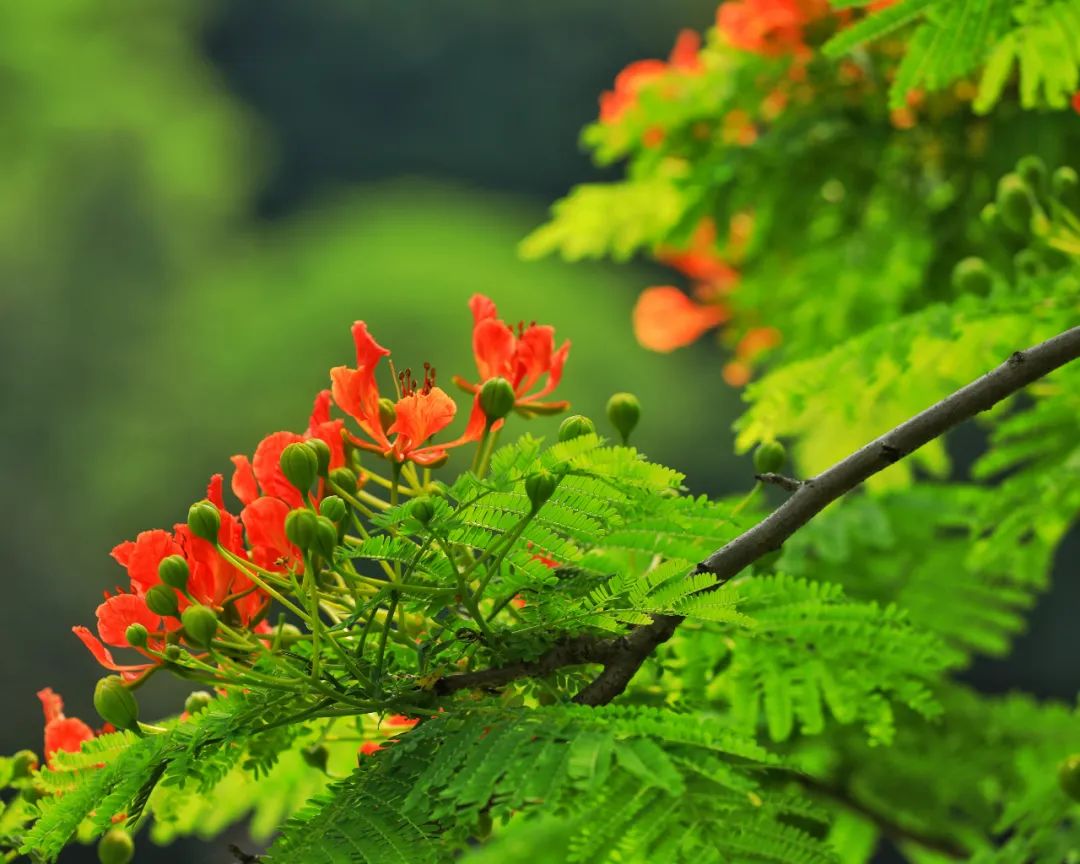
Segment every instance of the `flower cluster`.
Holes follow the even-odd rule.
[[[205,499],[190,506],[187,521],[166,529],[150,529],[112,549],[112,557],[126,570],[127,583],[106,594],[96,613],[96,632],[82,625],[72,629],[101,666],[118,674],[101,680],[94,697],[99,713],[116,728],[138,729],[137,705],[129,691],[163,667],[187,679],[216,687],[266,685],[268,668],[287,650],[293,658],[278,664],[274,687],[321,686],[319,662],[343,662],[347,671],[365,677],[339,640],[357,638],[356,634],[325,635],[327,625],[369,616],[359,641],[362,646],[370,630],[398,628],[397,639],[405,638],[393,616],[378,620],[379,604],[363,605],[390,582],[405,585],[400,569],[388,565],[380,578],[358,571],[340,554],[341,546],[371,535],[372,518],[398,504],[400,495],[420,499],[433,490],[428,472],[444,462],[452,449],[475,443],[481,473],[506,416],[512,411],[526,417],[563,411],[569,403],[549,399],[560,382],[570,348],[569,341],[557,347],[553,327],[534,323],[512,326],[499,318],[495,303],[480,294],[471,299],[476,378],[453,377],[472,398],[469,419],[458,437],[437,440],[455,420],[458,405],[436,382],[436,369],[425,362],[422,375],[394,370],[389,351],[378,343],[363,320],[352,325],[356,364],[330,369],[330,387],[317,393],[305,431],[278,431],[264,437],[251,455],[234,454],[231,488],[241,507],[235,516],[225,501],[223,475],[212,476]],[[63,715],[61,700],[50,690],[40,692],[46,716],[46,753],[75,749],[94,734],[86,724]],[[132,662],[114,660],[114,648],[137,652]],[[308,667],[297,672],[295,658],[309,656]],[[427,587],[423,596],[443,596],[439,588]],[[380,384],[384,363],[392,374]],[[390,726],[412,722],[396,716]],[[288,619],[308,626],[306,634]]]
[[[664,153],[667,165],[694,163],[705,146],[750,148],[768,128],[795,105],[811,104],[824,76],[854,99],[869,86],[864,69],[849,59],[811,74],[816,46],[860,16],[882,9],[894,0],[879,0],[857,11],[831,9],[827,0],[730,0],[719,5],[714,28],[706,44],[692,31],[681,32],[668,62],[650,59],[629,64],[616,78],[614,88],[600,96],[599,134],[593,139],[613,148],[610,152],[626,156],[629,140],[649,151],[671,141]],[[650,350],[668,352],[689,344],[713,328],[726,325],[725,341],[734,346],[734,356],[724,369],[724,379],[735,387],[747,383],[757,360],[781,341],[778,330],[741,320],[729,297],[737,287],[754,226],[752,212],[734,213],[725,230],[718,231],[714,219],[704,218],[685,244],[675,248],[660,243],[651,251],[656,260],[672,268],[691,284],[688,293],[673,284],[646,288],[635,307],[633,319],[637,341]],[[921,94],[913,93],[908,106],[893,113],[893,124],[903,129],[913,125]],[[736,87],[728,97],[716,96],[734,76],[742,76],[752,87]]]

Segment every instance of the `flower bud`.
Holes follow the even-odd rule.
[[[1051,181],[1052,194],[1065,206],[1074,210],[1080,209],[1080,177],[1075,169],[1069,166],[1061,166],[1054,171]]]
[[[207,691],[193,691],[186,699],[184,705],[184,711],[190,715],[195,715],[206,709],[214,699],[214,695]]]
[[[12,758],[11,766],[12,778],[14,780],[24,779],[30,776],[34,770],[36,770],[39,764],[39,760],[37,754],[30,750],[25,749],[16,752]]]
[[[426,496],[415,498],[410,507],[410,515],[425,526],[429,524],[433,518],[435,513],[434,505],[431,499]]]
[[[640,402],[634,394],[622,392],[613,395],[609,400],[606,407],[607,415],[610,423],[619,433],[624,443],[628,441],[630,434],[639,422],[641,411]]]
[[[218,508],[208,500],[203,500],[192,505],[189,510],[187,523],[190,531],[194,536],[215,544],[217,543],[220,526],[220,514]]]
[[[1080,802],[1080,754],[1073,754],[1066,758],[1059,768],[1058,775],[1059,784],[1064,792],[1075,801]]]
[[[314,512],[306,508],[296,508],[287,514],[284,524],[286,536],[289,541],[302,550],[306,550],[312,547],[316,541],[317,525],[318,518]]]
[[[347,467],[340,467],[332,470],[329,474],[329,478],[331,483],[350,494],[356,491],[358,487],[358,481],[356,473]]]
[[[338,540],[337,526],[327,516],[317,516],[316,523],[315,550],[327,561],[332,561]]]
[[[512,410],[516,401],[516,397],[512,386],[505,378],[495,377],[486,381],[479,392],[479,405],[490,423],[505,418]]]
[[[952,285],[958,292],[974,294],[978,296],[985,296],[989,294],[993,284],[993,275],[987,264],[982,258],[973,256],[962,259],[954,268],[952,274]]]
[[[159,564],[158,573],[161,583],[181,591],[185,590],[190,576],[190,570],[187,561],[180,555],[173,555],[165,557]]]
[[[321,477],[326,477],[328,472],[332,455],[329,444],[324,440],[318,437],[314,437],[309,439],[305,442],[306,446],[314,452],[316,456],[317,475]]]
[[[564,442],[572,440],[578,437],[591,434],[595,434],[596,430],[593,421],[582,415],[573,415],[563,420],[559,428],[558,435],[559,442]]]
[[[1030,230],[1031,219],[1035,211],[1035,204],[1031,190],[1018,174],[1006,174],[998,182],[996,202],[1002,223],[1013,232],[1026,236]]]
[[[129,831],[117,826],[110,829],[99,841],[97,851],[100,864],[128,864],[133,860],[134,852],[134,843]]]
[[[1044,274],[1045,270],[1045,266],[1038,253],[1031,249],[1022,249],[1013,257],[1014,268],[1019,276],[1027,278],[1036,278]]]
[[[125,639],[130,646],[136,648],[145,648],[148,642],[149,632],[147,628],[141,623],[133,623],[126,628],[125,633]]]
[[[1036,155],[1028,155],[1021,158],[1016,165],[1016,172],[1032,191],[1041,192],[1045,191],[1045,186],[1048,174],[1046,165],[1042,159]]]
[[[175,644],[167,644],[164,654],[167,660],[171,662],[175,662],[181,658],[183,651],[179,645]]]
[[[291,623],[284,623],[275,628],[274,632],[275,636],[275,642],[278,647],[288,647],[297,642],[302,635],[300,629]]]
[[[532,506],[534,512],[539,510],[546,501],[550,499],[558,483],[558,478],[546,470],[541,470],[525,479],[525,489]]]
[[[380,423],[384,432],[392,426],[396,419],[396,410],[394,401],[388,398],[384,397],[379,399],[378,403]]]
[[[786,463],[786,449],[782,443],[775,441],[766,441],[757,447],[753,455],[753,462],[756,473],[762,474],[778,472]]]
[[[99,680],[95,688],[93,700],[95,709],[104,720],[119,729],[123,729],[137,731],[139,711],[135,697],[125,685],[119,676],[108,676]]]
[[[178,610],[178,600],[174,589],[166,585],[160,584],[150,587],[145,596],[145,604],[150,611],[157,615],[167,617],[176,617]]]
[[[987,228],[993,231],[1000,231],[1003,227],[1001,223],[1000,214],[996,204],[992,203],[988,203],[980,210],[980,220]]]
[[[287,480],[302,493],[307,493],[315,480],[318,470],[318,457],[313,449],[306,443],[297,442],[288,445],[283,450],[280,457],[280,467]]]
[[[181,619],[184,630],[189,642],[201,647],[208,647],[216,634],[219,626],[217,617],[213,610],[204,605],[196,604],[188,607],[182,612]]]
[[[322,745],[315,745],[306,747],[301,750],[301,755],[305,763],[309,766],[325,773],[327,768],[329,753],[328,749]]]
[[[336,523],[344,519],[347,513],[347,508],[344,500],[335,495],[330,495],[323,499],[319,509],[321,514]]]

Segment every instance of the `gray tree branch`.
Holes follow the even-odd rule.
[[[697,571],[716,574],[721,585],[763,556],[775,550],[828,505],[868,479],[963,422],[988,409],[1052,371],[1080,357],[1080,325],[1024,351],[1015,352],[1003,364],[861,448],[817,476],[799,483],[790,498],[770,515],[698,564]],[[658,646],[669,640],[684,619],[676,615],[655,615],[652,622],[613,640],[579,636],[555,646],[537,660],[520,662],[503,667],[450,676],[439,681],[435,691],[443,695],[467,688],[500,686],[518,678],[546,674],[564,666],[598,663],[604,667],[597,677],[574,697],[576,703],[594,706],[604,705],[620,695],[639,668]]]

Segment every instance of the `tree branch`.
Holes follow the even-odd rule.
[[[962,422],[990,408],[1050,372],[1080,357],[1080,327],[1075,327],[1025,351],[1017,351],[1001,365],[873,441],[819,475],[802,482],[792,496],[767,517],[698,564],[697,572],[714,573],[722,585],[761,557],[775,550],[824,508],[868,479]],[[577,703],[596,706],[606,704],[620,694],[652,651],[672,636],[683,617],[657,614],[651,624],[640,627],[626,638],[633,641],[633,648],[606,666],[601,674],[575,697]]]
[[[766,554],[774,551],[825,507],[868,479],[962,422],[990,408],[1050,372],[1080,357],[1080,327],[1075,327],[1026,351],[1013,353],[1005,363],[878,438],[819,475],[799,483],[790,498],[764,519],[697,565],[696,572],[716,574],[721,585]],[[571,665],[603,664],[603,671],[573,699],[580,704],[595,706],[606,704],[621,694],[639,668],[658,646],[670,639],[684,617],[658,613],[650,624],[637,627],[624,636],[613,638],[580,636],[558,643],[538,659],[442,678],[433,686],[436,694],[447,695],[459,690],[499,687],[519,678],[542,676]]]

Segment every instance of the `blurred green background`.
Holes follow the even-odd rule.
[[[0,538],[6,582],[0,657],[7,700],[1,748],[40,747],[41,713],[34,692],[48,684],[64,694],[70,712],[95,723],[90,690],[100,671],[70,632],[72,624],[91,622],[102,591],[124,580],[107,551],[141,530],[177,522],[232,453],[250,452],[263,433],[301,428],[329,366],[352,361],[349,323],[363,317],[403,365],[432,361],[443,374],[471,373],[469,295],[478,290],[494,296],[506,318],[551,322],[574,346],[561,394],[598,418],[612,390],[638,392],[647,412],[637,441],[651,456],[689,472],[694,490],[717,492],[746,487],[749,461],[729,455],[738,398],[719,378],[720,360],[705,343],[669,356],[649,355],[632,341],[629,313],[638,290],[656,275],[646,269],[519,262],[514,246],[570,184],[599,176],[577,146],[578,130],[596,114],[597,95],[627,61],[666,54],[679,27],[709,24],[715,0],[551,0],[540,5],[481,0],[52,0],[0,5],[0,478]],[[1015,664],[985,672],[992,687],[1020,680],[1046,692],[1069,691],[1060,675],[1039,676],[1041,644],[1025,643]],[[221,842],[156,850],[137,860],[221,862],[233,860]],[[174,710],[181,689],[155,681],[143,701],[148,715]],[[1054,618],[1035,626],[1051,646],[1069,632]],[[63,861],[94,860],[91,850],[74,850]]]

